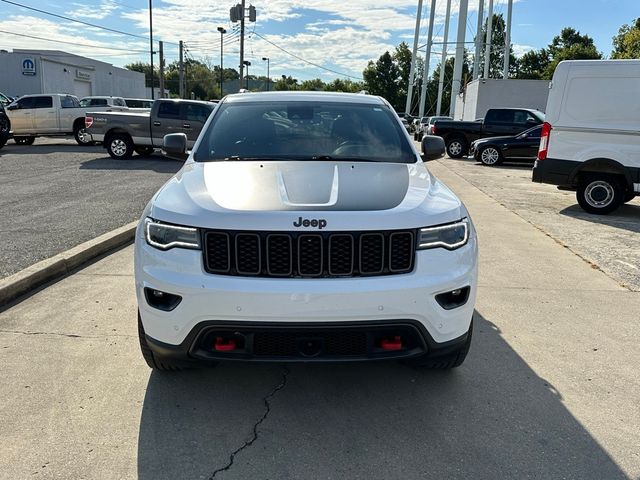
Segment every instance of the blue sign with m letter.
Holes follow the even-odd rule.
[[[27,58],[22,61],[22,74],[25,75],[29,75],[31,76],[36,75],[36,71],[35,62],[32,58]]]

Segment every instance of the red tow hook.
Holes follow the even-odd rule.
[[[214,349],[217,351],[223,351],[221,352],[231,351],[236,349],[236,340],[227,338],[220,337],[216,337],[214,345]]]
[[[394,336],[393,340],[387,339],[385,339],[381,340],[380,344],[381,348],[388,351],[392,351],[401,350],[402,348],[402,341],[401,336],[397,335],[399,336]]]

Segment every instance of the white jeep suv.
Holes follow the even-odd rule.
[[[468,212],[458,198],[429,172],[422,160],[441,157],[445,144],[437,137],[425,138],[423,159],[392,108],[383,98],[368,95],[303,92],[271,92],[229,95],[217,105],[190,154],[186,154],[186,137],[181,133],[166,135],[163,148],[169,157],[187,159],[182,169],[155,194],[144,212],[135,237],[135,273],[140,341],[143,355],[150,367],[168,371],[193,364],[223,361],[366,361],[396,359],[435,369],[460,366],[469,350],[477,282],[477,239]],[[439,140],[435,155],[429,145]]]

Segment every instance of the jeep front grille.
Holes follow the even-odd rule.
[[[415,245],[415,233],[411,230],[371,232],[259,232],[208,230],[204,232],[204,265],[207,272],[215,274],[239,276],[278,277],[300,277],[311,278],[368,276],[398,274],[410,272],[414,268]]]

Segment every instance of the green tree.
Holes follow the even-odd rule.
[[[592,38],[587,35],[581,35],[579,31],[569,27],[562,29],[560,35],[556,36],[548,47],[548,51],[551,59],[549,64],[544,71],[543,79],[551,79],[558,63],[564,60],[589,59],[601,59],[602,55],[597,49]]]
[[[283,76],[272,84],[272,89],[277,91],[288,90],[300,90],[300,85],[298,84],[298,80],[290,76]]]
[[[150,88],[152,85],[151,78],[152,80],[151,71],[151,67],[150,63],[139,62],[135,62],[124,66],[126,69],[142,73],[145,75],[145,86]],[[154,67],[154,84],[158,86],[158,69]]]
[[[630,26],[626,24],[620,27],[618,34],[613,39],[614,50],[611,55],[611,58],[616,59],[640,59],[640,18],[636,18]]]
[[[492,37],[491,41],[492,45],[490,55],[489,78],[503,78],[505,52],[506,24],[502,14],[494,14],[492,22]],[[511,46],[509,52],[510,58],[509,77],[515,77],[518,70],[518,60],[514,54]],[[483,73],[484,70],[485,50],[481,49],[479,68]],[[481,33],[483,44],[486,40],[486,36],[488,25],[488,17],[483,26]],[[478,77],[474,71],[474,77]]]
[[[429,116],[436,115],[437,111],[437,101],[439,85],[440,72],[442,65],[438,64],[427,83],[425,110],[425,116]],[[448,115],[451,101],[451,94],[455,61],[455,57],[449,57],[445,63],[445,69],[443,91],[441,111],[440,115]],[[465,50],[461,87],[461,90],[464,89],[465,85],[470,78],[470,72],[471,68],[469,62],[469,56]]]
[[[541,49],[537,51],[531,50],[518,59],[518,72],[516,77],[520,79],[543,79],[545,75],[545,71],[548,67],[550,63],[549,54],[546,49]]]
[[[319,78],[315,78],[317,79],[307,80],[303,81],[300,85],[300,89],[306,91],[322,91],[325,87],[325,83]]]
[[[365,84],[365,88],[370,94],[383,96],[395,108],[399,111],[404,108],[399,95],[399,89],[398,82],[400,75],[398,67],[394,62],[390,53],[387,50],[376,62],[370,61],[363,72],[363,76]]]
[[[343,80],[338,78],[326,84],[324,88],[325,91],[340,92],[356,93],[361,91],[365,89],[363,82],[355,82],[351,80],[347,79]]]
[[[409,78],[412,59],[412,53],[408,46],[405,42],[401,42],[395,50],[392,57],[394,62],[397,66],[399,77],[397,82],[398,86],[398,101],[401,103],[406,103],[406,99],[408,94]]]

